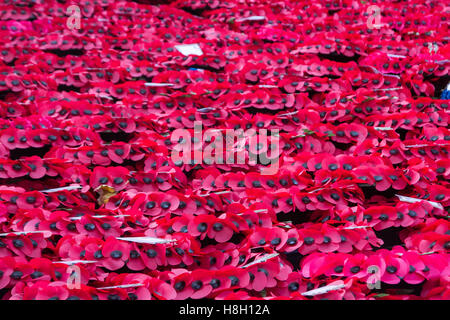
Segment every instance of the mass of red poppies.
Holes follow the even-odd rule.
[[[449,102],[445,89],[450,80],[449,6],[443,1],[320,0],[316,1],[232,0],[120,1],[108,0],[0,0],[0,298],[6,300],[101,300],[264,299],[269,300],[450,299],[450,157]],[[216,137],[187,141],[172,135],[178,128],[193,132],[195,123],[200,123],[203,131],[250,130],[277,133],[270,145],[252,148],[247,138],[241,151],[246,156],[276,148],[277,171],[266,174],[266,163],[226,161],[173,161],[172,152],[185,142],[200,152],[221,141]]]

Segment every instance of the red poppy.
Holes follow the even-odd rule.
[[[250,237],[249,240],[252,246],[258,247],[261,246],[271,246],[276,250],[280,250],[285,244],[287,240],[287,233],[280,228],[256,228]]]
[[[23,293],[23,297],[20,299],[27,300],[65,300],[70,297],[69,290],[65,287],[65,283],[61,281],[52,282],[44,281],[39,281],[34,284],[30,286],[25,287]]]
[[[2,289],[8,286],[11,281],[11,276],[14,271],[16,262],[14,258],[12,257],[2,257],[0,260],[0,272],[1,270],[3,276],[0,279],[0,288]]]
[[[102,261],[102,265],[106,268],[110,270],[116,270],[121,268],[125,263],[128,259],[130,254],[130,249],[129,244],[123,241],[116,240],[114,237],[108,237],[105,242],[102,249],[102,255],[106,258]]]
[[[391,284],[395,284],[400,282],[408,272],[409,268],[408,264],[405,262],[403,258],[396,257],[390,252],[386,252],[386,255],[382,254],[384,253],[383,249],[379,251],[383,258],[386,265],[386,268],[380,279],[383,282]]]

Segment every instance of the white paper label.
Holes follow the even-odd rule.
[[[203,51],[202,50],[198,44],[183,44],[181,45],[175,45],[175,47],[179,52],[185,56],[194,55],[200,56],[203,55]]]

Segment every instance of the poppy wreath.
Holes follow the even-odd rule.
[[[26,7],[15,1],[0,0],[0,215],[0,298],[15,300],[175,300],[188,299],[255,300],[383,299],[387,300],[450,299],[449,269],[450,141],[448,105],[449,62],[448,21],[445,4],[427,1],[318,2],[185,0],[165,1],[31,1]],[[211,147],[227,141],[225,132],[251,133],[229,150]],[[267,164],[249,159],[264,155],[278,168],[267,174]],[[376,5],[381,20],[372,19],[369,7]],[[195,158],[197,152],[211,152],[212,157]],[[66,11],[73,4],[80,12],[74,16]],[[234,161],[236,148],[245,161]],[[173,154],[182,150],[185,157],[174,159]],[[196,134],[199,122],[203,131],[200,139]]]

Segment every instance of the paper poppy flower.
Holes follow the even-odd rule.
[[[249,281],[248,287],[253,290],[260,291],[267,287],[269,288],[276,286],[277,282],[275,278],[280,271],[280,265],[275,262],[268,260],[266,262],[254,265],[247,268],[247,273]]]
[[[65,283],[61,281],[52,282],[42,281],[40,281],[29,287],[25,287],[24,290],[22,299],[25,300],[66,300],[70,298],[70,294],[68,289],[64,287]]]
[[[386,255],[388,256],[383,256],[386,267],[385,272],[381,276],[380,280],[383,282],[393,284],[399,283],[402,278],[408,273],[409,267],[404,259],[398,258],[391,254]],[[384,250],[380,250],[380,253]]]
[[[10,281],[10,277],[14,271],[15,265],[15,259],[12,257],[2,257],[0,260],[0,269],[2,273],[2,277],[0,280],[0,286],[2,289],[9,285]]]
[[[258,247],[262,246],[263,247],[267,245],[272,247],[276,250],[278,250],[284,246],[287,240],[287,233],[280,228],[256,228],[255,230],[249,238],[249,240],[252,246]]]
[[[167,264],[166,246],[159,244],[154,244],[156,245],[143,246],[141,250],[135,250],[130,251],[130,256],[129,260],[127,264],[133,265],[136,263],[135,260],[141,258],[144,266],[151,270],[155,270],[159,266],[163,266]]]
[[[129,246],[126,242],[117,240],[113,237],[108,237],[105,242],[102,248],[102,254],[105,258],[102,264],[106,268],[110,270],[116,270],[121,268],[125,263],[128,259],[130,254],[130,250]]]

